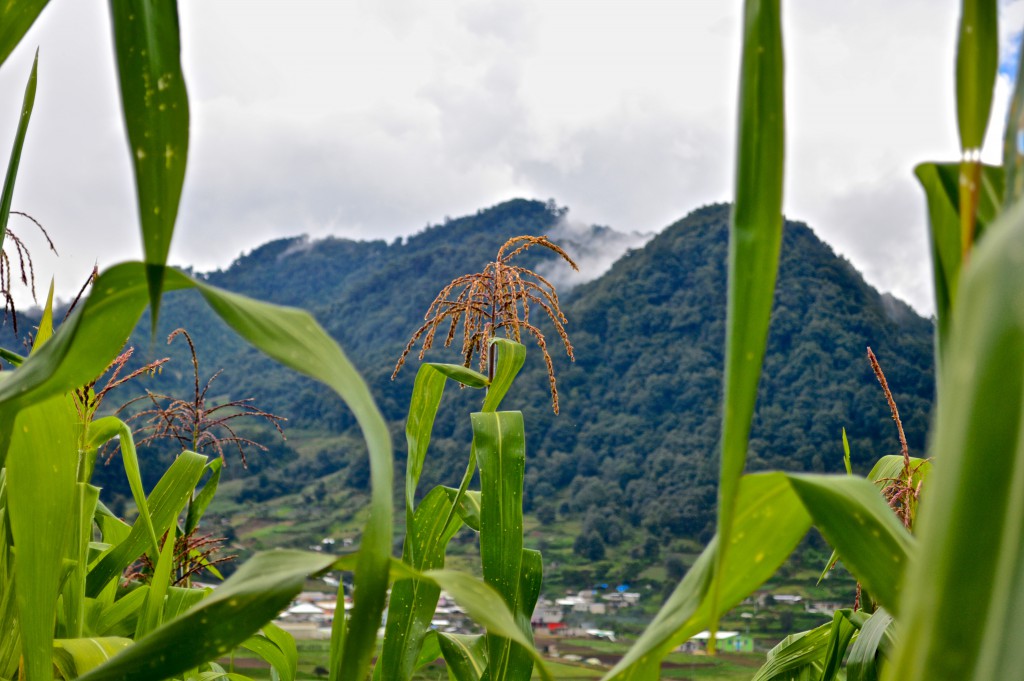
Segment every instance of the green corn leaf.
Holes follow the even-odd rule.
[[[350,619],[336,618],[336,626],[350,628],[354,635],[346,638],[332,673],[349,678],[360,677],[368,669],[376,631],[385,602],[392,529],[392,453],[389,433],[367,387],[343,352],[307,312],[258,302],[192,280],[177,270],[167,270],[164,282],[166,290],[196,287],[210,306],[236,332],[272,358],[333,388],[352,410],[367,439],[371,464],[371,499],[369,519],[364,528],[355,579],[358,597]],[[128,263],[113,267],[102,274],[85,301],[60,328],[57,333],[10,378],[0,382],[0,407],[20,405],[85,384],[106,368],[136,324],[147,302],[146,267],[139,263]],[[111,576],[95,577],[90,573],[90,585],[94,579],[107,583]]]
[[[494,375],[489,385],[488,392],[481,410],[483,412],[489,412],[496,411],[525,362],[526,350],[525,346],[510,340],[501,338],[495,338],[490,341],[490,347],[495,348],[497,360],[494,369]]]
[[[894,643],[894,617],[883,608],[879,608],[867,619],[850,649],[847,664],[847,681],[877,681],[880,677],[879,671],[885,651]]]
[[[524,549],[522,557],[519,592],[515,614],[516,620],[524,636],[533,644],[532,615],[541,591],[543,579],[543,565],[542,556],[539,551]],[[532,658],[529,650],[517,645],[513,644],[509,652],[509,661],[507,678],[513,681],[528,681],[532,676]]]
[[[844,467],[847,475],[853,475],[850,456],[850,448],[845,427],[842,430],[842,443],[844,455],[843,462],[844,460]]]
[[[997,0],[963,0],[960,20],[956,64],[956,96],[958,129],[962,150],[981,150],[990,116],[999,59],[998,8]]]
[[[201,589],[197,588],[169,586],[165,597],[162,621],[167,622],[185,613],[200,602],[211,593],[213,589]]]
[[[47,341],[53,334],[53,303],[54,283],[52,278],[42,316],[38,325],[33,343],[33,351]]]
[[[448,570],[437,570],[419,573],[397,563],[398,576],[404,571],[411,575],[434,581],[439,587],[449,593],[456,601],[476,622],[485,627],[488,632],[511,640],[529,652],[535,664],[536,672],[544,679],[551,681],[551,677],[542,658],[533,646],[531,640],[524,635],[501,595],[486,583],[466,573]]]
[[[900,478],[904,467],[904,460],[902,455],[885,455],[878,460],[867,475],[868,480],[875,483],[880,489],[886,482]],[[915,457],[910,457],[910,461],[912,473],[911,480],[913,485],[923,484],[927,479],[932,469],[932,464],[931,460]]]
[[[815,680],[819,679],[824,668],[823,656],[832,632],[833,623],[826,623],[814,629],[788,636],[768,652],[765,663],[752,678],[751,681],[795,681],[799,679]]]
[[[272,623],[266,623],[261,630],[262,634],[280,650],[283,655],[288,673],[292,679],[295,679],[298,660],[298,653],[296,643],[292,635]],[[283,677],[285,672],[281,671]]]
[[[950,315],[956,297],[964,254],[961,231],[960,163],[922,163],[915,168],[915,173],[926,195],[929,219],[929,233],[932,256],[937,319],[937,341],[940,362],[948,330]],[[1004,169],[994,166],[981,166],[974,229],[974,242],[980,241],[1000,212],[1005,188]]]
[[[210,472],[210,476],[200,493],[193,499],[188,509],[185,526],[185,534],[189,534],[198,527],[199,522],[213,499],[219,484],[223,462],[221,458],[215,458],[207,464],[206,469]]]
[[[126,263],[112,268],[101,274],[84,302],[77,307],[50,340],[29,357],[13,375],[0,383],[0,413],[36,402],[57,394],[62,394],[87,384],[105,371],[135,327],[146,305],[145,267],[139,263]]]
[[[448,634],[437,633],[437,638],[446,664],[450,671],[450,677],[459,681],[480,681],[487,669],[486,646],[485,636]]]
[[[243,642],[240,646],[257,654],[277,671],[281,681],[294,681],[296,669],[292,659],[275,643],[265,636],[261,635],[256,635]]]
[[[1024,192],[1024,134],[1024,78],[1019,77],[1024,71],[1024,50],[1018,50],[1017,76],[1005,127],[1003,146],[1003,164],[1006,180],[1005,185],[1004,208],[1008,208],[1018,201]]]
[[[282,550],[258,554],[244,564],[227,580],[208,597],[181,617],[164,624],[106,663],[81,677],[81,681],[145,681],[177,675],[228,652],[245,641],[290,603],[301,590],[307,578],[331,568],[336,559],[318,553]]]
[[[717,606],[713,605],[710,596],[711,579],[719,540],[716,536],[708,545],[641,636],[614,668],[603,678],[607,681],[636,681],[658,678],[662,658],[676,646],[710,625],[722,613],[733,607],[771,577],[810,528],[810,517],[784,475],[780,473],[746,474],[741,480],[732,544],[725,563]]]
[[[413,579],[396,581],[392,589],[382,651],[377,665],[380,670],[380,678],[404,680],[410,678],[417,665],[420,650],[433,618],[441,590],[434,583]],[[444,487],[435,487],[424,499],[416,510],[407,532],[403,552],[403,561],[418,571],[444,568],[446,547],[460,527],[462,523],[451,523],[446,530],[444,525],[452,503]]]
[[[165,290],[196,287],[210,306],[236,332],[272,358],[331,387],[346,401],[362,428],[369,447],[371,467],[371,499],[369,519],[364,528],[355,579],[358,597],[350,619],[336,618],[336,626],[351,629],[331,674],[350,678],[360,677],[368,670],[375,634],[385,602],[392,529],[392,466],[390,437],[385,423],[375,405],[367,387],[343,352],[309,314],[295,309],[260,303],[193,280],[175,270],[167,270],[164,282]],[[10,378],[0,382],[0,407],[24,404],[82,385],[102,373],[140,317],[147,300],[146,268],[138,263],[127,263],[103,272],[87,299],[50,340]],[[89,577],[95,579],[106,585],[110,577]]]
[[[458,495],[458,490],[450,487],[444,487],[445,490],[451,500],[459,498],[459,505],[457,512],[461,520],[472,530],[478,532],[480,531],[481,495],[479,491],[466,491],[460,498]]]
[[[95,637],[87,638],[63,639],[54,641],[53,663],[65,679],[73,679],[104,663],[113,656],[132,645],[132,639],[120,637]]]
[[[409,411],[406,423],[407,461],[405,496],[407,525],[411,525],[411,520],[415,506],[415,493],[431,439],[433,425],[447,379],[445,374],[437,369],[434,365],[424,364],[418,370],[410,402]]]
[[[154,568],[150,588],[148,592],[146,602],[138,619],[134,640],[138,640],[157,628],[162,624],[165,604],[165,598],[167,593],[175,558],[175,528],[168,531]]]
[[[766,344],[782,234],[782,201],[785,127],[783,73],[783,51],[779,0],[746,0],[744,14],[743,47],[739,99],[739,115],[734,205],[731,218],[728,275],[728,296],[720,478],[718,500],[718,532],[723,544],[716,560],[715,573],[721,576],[730,547],[732,527],[737,510],[738,489],[744,469],[751,422]],[[718,602],[717,582],[713,587],[712,600]],[[714,637],[708,641],[713,650]]]
[[[477,454],[480,471],[481,493],[480,553],[484,580],[501,594],[512,612],[517,612],[522,564],[523,538],[522,501],[525,460],[525,438],[522,414],[518,412],[472,413],[473,447]],[[488,660],[489,678],[496,681],[517,676],[511,665],[511,642],[488,632]]]
[[[824,536],[836,549],[844,564],[882,605],[892,612],[898,607],[899,590],[905,567],[913,548],[913,538],[886,503],[873,483],[857,477],[816,475],[789,475],[790,482],[817,526]]]
[[[134,634],[137,624],[138,615],[147,601],[149,586],[143,585],[132,590],[102,610],[93,628],[93,632],[96,636],[105,637],[127,637]]]
[[[859,632],[867,616],[863,611],[854,612],[846,609],[835,612],[823,658],[823,666],[821,674],[821,681],[832,681],[840,677],[842,664],[851,641]]]
[[[72,403],[62,395],[20,410],[15,420],[7,466],[7,512],[14,544],[17,548],[17,558],[14,562],[14,577],[22,640],[22,653],[28,678],[41,681],[52,679],[52,655],[56,607],[64,572],[63,563],[67,546],[75,532],[75,511],[78,494],[76,483],[78,441],[80,429]]]
[[[86,604],[85,591],[85,582],[89,560],[89,545],[92,537],[93,521],[100,492],[99,488],[78,481],[76,488],[75,524],[71,540],[68,544],[65,558],[73,562],[74,566],[72,575],[65,583],[61,598],[65,623],[64,638],[79,638],[85,635]]]
[[[989,235],[975,250],[964,273],[952,321],[931,439],[936,467],[929,479],[929,490],[918,517],[919,550],[908,574],[898,615],[902,642],[884,678],[904,681],[1014,678],[1024,664],[1024,647],[1019,645],[1019,633],[1024,627],[1024,606],[1019,577],[1024,560],[1021,523],[1024,513],[1024,357],[1024,311],[1019,302],[1024,285],[1024,206],[1016,203],[991,226]]]
[[[438,632],[434,631],[430,631],[424,639],[416,664],[417,671],[441,658],[442,653],[438,639]],[[375,668],[375,673],[374,680],[378,679]]]
[[[150,549],[150,531],[158,536],[176,526],[177,517],[183,509],[203,472],[207,460],[205,456],[186,451],[177,457],[154,488],[147,500],[152,526],[148,528],[138,521],[132,526],[130,534],[102,557],[90,571],[87,580],[87,594],[95,598],[104,587],[144,552]],[[158,545],[156,555],[160,556]]]
[[[0,4],[0,65],[3,64],[45,7],[49,0],[18,0]]]
[[[2,247],[6,234],[18,169],[25,139],[34,104],[37,82],[38,50],[26,87],[20,117],[2,189],[0,193],[0,247]],[[5,16],[13,12],[21,16],[18,11],[10,9],[11,4],[4,4],[0,9],[0,63],[5,59],[12,45],[5,51],[9,27],[3,23],[7,20],[17,21],[18,17]],[[25,2],[26,7],[30,12],[31,3]],[[43,8],[41,4],[35,14]],[[28,23],[34,20],[35,16],[32,16]]]
[[[159,555],[160,550],[141,477],[141,470],[131,428],[118,417],[109,416],[94,420],[88,427],[87,440],[90,447],[96,449],[115,437],[119,438],[122,460],[127,480],[139,514],[137,523],[141,523],[142,530],[147,533],[149,544],[148,550],[153,558]]]
[[[430,366],[445,376],[452,379],[465,386],[475,388],[484,388],[488,387],[490,383],[486,376],[472,369],[461,365],[438,363],[431,363],[425,366]]]
[[[415,506],[415,493],[429,446],[434,421],[447,378],[451,378],[463,385],[476,388],[487,387],[489,383],[487,377],[471,369],[460,365],[429,363],[421,365],[416,377],[406,423],[407,457],[406,490],[406,506],[407,524],[409,523]]]
[[[350,618],[335,618],[334,627],[346,627],[343,648],[331,668],[331,680],[362,678],[367,675],[386,598],[388,566],[390,561],[393,519],[393,467],[390,434],[366,384],[341,349],[308,313],[299,310],[262,303],[191,280],[174,270],[168,270],[176,276],[195,285],[214,311],[241,336],[278,362],[328,385],[343,399],[352,411],[363,432],[370,453],[371,493],[369,517],[362,533],[359,561],[355,571],[356,599]]]
[[[189,103],[181,66],[177,6],[175,0],[117,0],[110,3],[123,113],[134,172],[154,332],[156,327],[163,285],[164,271],[179,206],[187,159],[189,135]]]

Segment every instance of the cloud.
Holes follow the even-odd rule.
[[[643,0],[594,3],[581,12],[576,4],[534,0],[428,3],[394,0],[330,3],[296,0],[285,13],[275,6],[226,1],[181,4],[183,59],[191,100],[193,126],[189,171],[171,260],[205,269],[227,265],[241,252],[272,238],[300,234],[389,239],[515,196],[555,200],[571,208],[574,219],[627,232],[660,230],[700,204],[730,198],[741,16],[739,3]],[[787,6],[784,18],[787,58],[787,214],[805,221],[862,269],[873,283],[907,297],[922,311],[931,310],[927,252],[923,242],[924,206],[910,173],[917,161],[957,157],[953,77],[957,15],[954,7],[939,12],[930,0],[865,0],[857,3],[806,3]],[[0,70],[0,91],[9,94],[0,112],[0,144],[17,119],[16,107],[35,45],[41,45],[40,90],[14,202],[51,228],[63,255],[56,265],[59,291],[74,291],[97,259],[103,265],[140,254],[130,167],[121,125],[106,7],[95,2],[49,6],[24,43]],[[1003,64],[985,158],[998,158],[1004,105],[1012,88],[1007,72],[1024,15],[1024,0],[1001,3]]]

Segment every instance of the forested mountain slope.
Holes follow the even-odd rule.
[[[528,440],[526,505],[544,524],[572,519],[582,552],[600,553],[603,547],[626,541],[635,548],[649,538],[693,537],[706,541],[713,525],[725,309],[728,205],[703,206],[618,261],[602,276],[562,293],[562,302],[578,361],[571,365],[551,337],[561,397],[561,416],[552,415],[541,353],[532,345],[524,373],[503,407],[525,411]],[[864,472],[877,457],[899,449],[887,406],[864,355],[867,345],[875,349],[894,391],[913,451],[921,453],[933,391],[932,324],[903,304],[870,288],[856,271],[802,224],[787,223],[765,369],[751,441],[749,467],[834,472],[842,470],[841,428],[849,433],[855,467]],[[395,381],[389,380],[395,361],[438,290],[456,276],[481,269],[511,235],[551,233],[565,211],[537,201],[513,200],[392,243],[289,239],[264,244],[222,271],[205,275],[211,283],[254,297],[309,309],[339,342],[366,377],[394,431],[399,476],[404,469],[402,423],[418,361],[413,356]],[[358,490],[366,485],[368,472],[352,418],[328,391],[266,360],[225,331],[194,298],[172,294],[161,312],[162,333],[185,325],[196,339],[204,376],[224,368],[210,392],[215,399],[253,397],[261,406],[287,418],[288,443],[272,442],[273,455],[251,455],[254,473],[235,495],[271,505],[278,496],[312,490],[323,475]],[[437,420],[433,448],[421,489],[440,481],[455,483],[462,472],[470,438],[468,413],[479,407],[479,393],[450,389]],[[134,342],[140,358],[170,354],[177,357],[149,388],[184,397],[192,390],[191,365],[180,342],[169,348],[150,340],[145,319]],[[428,359],[459,362],[455,351],[434,350]],[[550,271],[539,254],[525,263]],[[234,478],[242,468],[230,461]]]

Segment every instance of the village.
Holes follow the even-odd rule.
[[[627,611],[641,607],[642,594],[624,585],[598,584],[593,588],[567,593],[556,598],[541,597],[535,607],[531,623],[536,647],[547,657],[588,665],[608,664],[606,659],[576,655],[572,643],[581,639],[621,641],[621,635],[608,626]],[[843,604],[804,598],[798,595],[764,592],[755,593],[742,602],[738,616],[746,625],[745,631],[722,629],[716,632],[716,647],[719,651],[752,653],[764,646],[751,634],[750,623],[757,612],[782,608],[818,615],[824,620],[831,617]],[[288,609],[281,613],[274,623],[301,640],[328,640],[331,634],[331,625],[339,604],[334,591],[309,590],[299,594]],[[442,591],[430,625],[431,629],[448,634],[479,634],[483,632],[448,594]],[[700,655],[706,653],[710,633],[702,630],[678,646],[678,652]],[[341,606],[346,612],[353,607],[348,587]],[[325,587],[336,589],[339,581],[327,575],[323,579]],[[383,625],[378,634],[384,636]]]

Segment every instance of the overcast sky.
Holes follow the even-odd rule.
[[[303,234],[387,239],[518,196],[557,200],[576,219],[627,231],[656,232],[703,203],[730,200],[741,2],[718,0],[459,0],[426,3],[409,0],[246,2],[183,0],[180,4],[184,67],[190,96],[192,125],[188,173],[171,260],[205,270],[226,266],[241,253],[275,237]],[[783,1],[787,67],[788,131],[785,212],[804,222],[864,272],[871,283],[908,301],[924,314],[932,311],[924,200],[911,175],[916,161],[957,158],[952,73],[959,2],[948,0]],[[0,151],[9,148],[33,51],[40,47],[39,88],[13,207],[34,215],[49,229],[61,252],[59,260],[38,262],[41,280],[56,270],[58,290],[67,298],[97,261],[102,266],[141,255],[129,161],[120,115],[106,4],[97,0],[53,0],[0,73]],[[996,162],[1011,80],[1002,73],[986,152]],[[1005,46],[1024,22],[1024,0],[1001,3]],[[14,216],[13,228],[31,239],[32,226]]]

